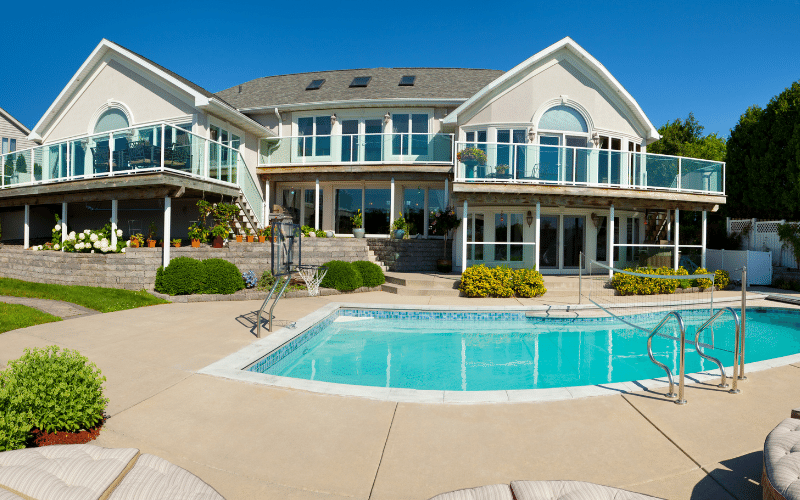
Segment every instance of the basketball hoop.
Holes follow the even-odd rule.
[[[326,275],[328,268],[324,266],[308,265],[297,265],[297,271],[305,282],[308,290],[309,296],[315,296],[319,294],[319,285]]]

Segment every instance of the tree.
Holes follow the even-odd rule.
[[[660,139],[648,145],[647,152],[651,153],[696,158],[717,161],[724,161],[726,153],[726,141],[715,133],[704,136],[702,134],[704,129],[691,112],[684,121],[677,119],[659,128]]]
[[[728,139],[727,176],[727,191],[729,203],[729,211],[732,216],[798,220],[800,216],[800,80],[770,100],[766,107],[752,106],[743,113]]]

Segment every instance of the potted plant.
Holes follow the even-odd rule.
[[[130,246],[134,248],[138,248],[142,245],[144,241],[144,236],[140,233],[139,233],[132,235],[130,238]]]
[[[249,243],[253,243],[254,241],[254,236],[251,231],[248,227],[245,227],[244,230],[246,237],[246,241]]]
[[[365,234],[365,230],[363,227],[363,219],[362,215],[361,210],[358,210],[357,213],[350,218],[353,226],[353,234],[355,238],[364,238]]]
[[[444,238],[444,252],[443,259],[437,260],[437,268],[442,272],[449,272],[452,268],[452,260],[446,259],[447,253],[447,244],[448,236],[451,231],[459,226],[460,222],[453,207],[448,207],[443,210],[432,212],[430,216],[430,232],[435,235],[442,235]]]
[[[192,248],[199,248],[201,242],[204,242],[206,239],[206,232],[204,228],[196,222],[189,226],[188,231],[188,236],[191,240]]]
[[[398,218],[393,221],[392,226],[393,231],[393,235],[395,239],[403,239],[407,228],[407,222],[401,212],[398,217]]]
[[[180,239],[173,239],[172,242],[173,246],[177,248],[179,248],[181,245],[182,240]]]
[[[457,160],[465,165],[465,177],[470,178],[474,178],[476,173],[476,165],[484,165],[487,159],[486,153],[482,150],[476,147],[468,146],[457,153]]]
[[[219,223],[211,229],[211,234],[214,238],[212,244],[213,248],[222,248],[224,238],[231,234],[227,225],[223,223]]]
[[[496,171],[498,179],[499,178],[509,178],[508,172],[509,170],[509,166],[505,164],[501,164],[496,166]]]
[[[243,242],[243,235],[239,234],[238,234],[236,235],[235,236],[236,242],[240,243]]]
[[[259,230],[258,231],[258,239],[260,243],[265,243],[266,239],[271,237],[271,229],[270,227],[266,227]]]
[[[157,241],[156,237],[157,235],[156,230],[156,226],[154,222],[150,222],[148,232],[147,243],[149,248],[155,248]]]

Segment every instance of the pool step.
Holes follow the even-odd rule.
[[[458,276],[439,275],[433,274],[403,273],[386,273],[386,282],[382,287],[383,291],[400,295],[415,296],[459,296],[458,285],[460,281]]]

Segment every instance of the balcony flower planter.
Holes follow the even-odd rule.
[[[241,235],[236,235],[236,242],[240,243],[243,242],[243,236]]]
[[[224,241],[222,237],[217,236],[213,238],[212,245],[213,248],[223,248],[223,241]]]
[[[247,241],[248,243],[252,243],[256,240],[253,239],[255,238],[254,235],[247,235]]]
[[[265,236],[261,235],[263,236],[258,236],[258,242],[260,243],[264,243],[266,240],[266,236]]]
[[[365,236],[365,229],[363,228],[354,228],[353,230],[353,234],[355,238],[364,238]]]
[[[200,240],[198,239],[192,239],[191,244],[192,247],[195,248],[199,248],[200,246]]]

